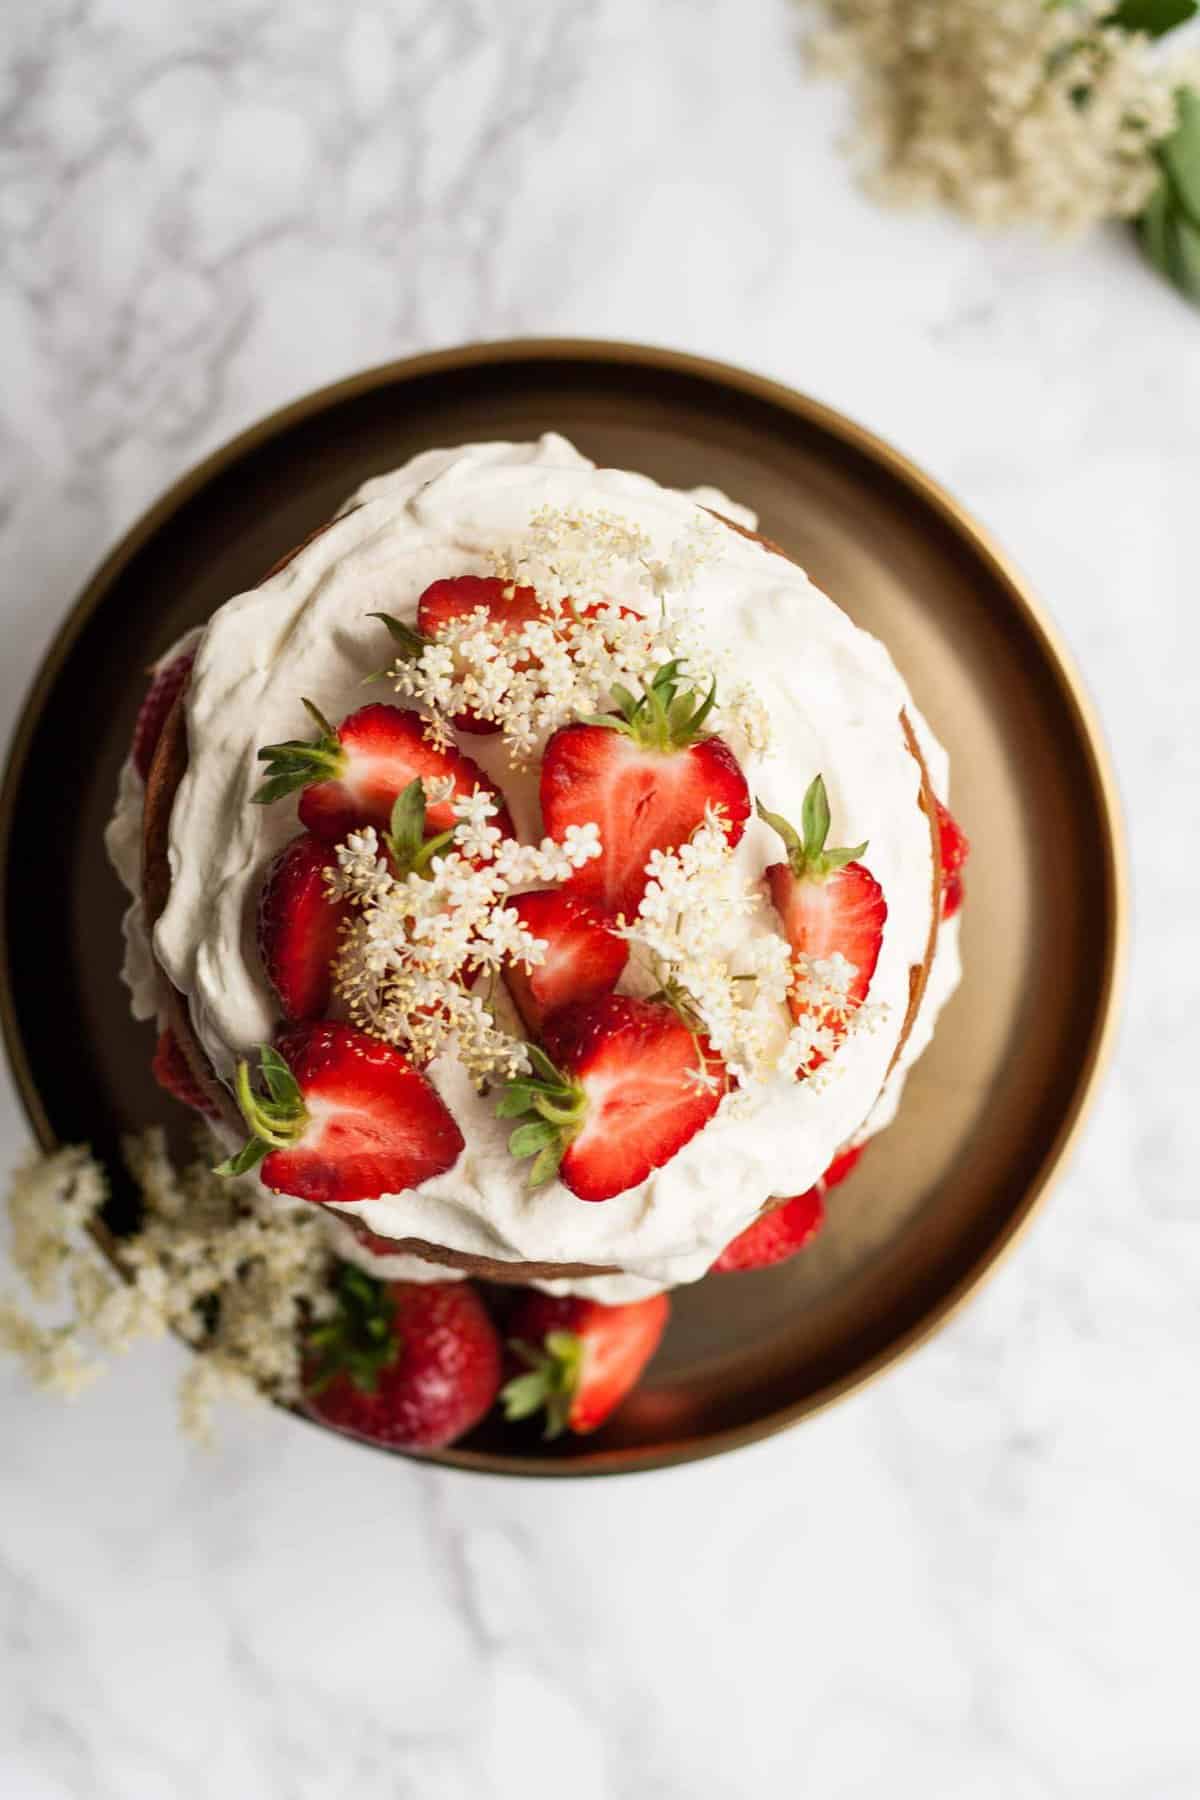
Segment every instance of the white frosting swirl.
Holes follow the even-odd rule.
[[[464,1131],[467,1147],[451,1170],[409,1192],[352,1208],[372,1230],[500,1259],[616,1265],[626,1277],[574,1284],[610,1301],[698,1277],[771,1196],[798,1192],[815,1182],[840,1146],[885,1119],[899,1091],[898,1074],[884,1086],[905,1016],[910,968],[924,957],[934,884],[928,825],[918,805],[920,776],[900,729],[901,709],[918,722],[911,698],[882,645],[852,624],[792,563],[731,532],[718,559],[702,568],[685,604],[698,609],[715,654],[730,653],[769,711],[773,744],[765,757],[743,759],[752,790],[769,808],[794,818],[813,774],[826,776],[836,842],[870,841],[866,859],[888,899],[888,919],[870,998],[887,1010],[880,1029],[853,1035],[839,1051],[827,1084],[778,1079],[720,1112],[684,1150],[638,1187],[600,1205],[583,1203],[558,1183],[532,1194],[506,1147],[508,1128],[448,1056],[428,1071]],[[515,542],[541,506],[602,509],[630,518],[663,557],[694,518],[698,501],[631,473],[596,469],[561,438],[548,435],[533,445],[494,444],[425,453],[402,469],[364,484],[331,526],[264,585],[231,600],[214,615],[200,641],[188,700],[189,766],[176,798],[170,828],[171,894],[155,934],[155,955],[189,1003],[197,1032],[221,1074],[274,1030],[277,1011],[254,944],[257,893],[266,862],[298,829],[292,803],[252,807],[259,745],[304,733],[303,694],[336,719],[364,702],[361,680],[387,658],[387,636],[367,615],[382,610],[412,622],[423,587],[445,574],[489,573],[488,550]],[[540,834],[536,777],[513,775],[498,739],[472,737],[463,744],[502,786],[522,834]],[[936,1010],[958,977],[952,933],[903,1065],[929,1037]],[[736,854],[748,876],[780,858],[778,840],[755,820]],[[921,721],[922,746],[935,787],[945,793],[946,756]],[[635,599],[614,579],[615,600]],[[123,786],[122,814],[137,801]]]

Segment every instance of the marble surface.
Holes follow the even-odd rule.
[[[1192,1619],[1200,1572],[1194,1382],[1200,1343],[1196,793],[1200,784],[1200,631],[1191,525],[1200,473],[1200,319],[1150,276],[1118,232],[1069,249],[973,236],[946,219],[885,217],[856,193],[836,151],[842,98],[805,78],[786,0],[343,0],[8,0],[0,26],[0,383],[1,725],[6,729],[56,623],[101,553],[170,479],[266,409],[360,365],[458,339],[539,332],[641,338],[743,361],[832,402],[894,440],[963,497],[1023,565],[1071,643],[1105,718],[1130,818],[1136,924],[1127,1012],[1112,1074],[1068,1175],[1019,1252],[950,1328],[887,1379],[789,1436],[706,1467],[571,1488],[482,1480],[384,1461],[282,1419],[231,1419],[215,1455],[185,1448],[173,1429],[174,1347],[142,1351],[69,1412],[0,1371],[0,1791],[10,1800],[191,1800],[195,1797],[648,1800],[745,1797],[1191,1800],[1200,1789]],[[26,1130],[7,1084],[0,1095],[0,1152],[15,1161]]]

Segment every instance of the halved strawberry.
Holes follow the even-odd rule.
[[[318,1203],[343,1203],[400,1193],[452,1167],[465,1144],[456,1122],[431,1084],[397,1049],[347,1025],[322,1023],[287,1026],[277,1035],[277,1048],[261,1047],[261,1072],[268,1094],[254,1092],[247,1062],[238,1064],[236,1093],[252,1138],[217,1172],[238,1175],[261,1163],[261,1178],[268,1188]]]
[[[610,994],[602,999],[556,1011],[545,1026],[546,1051],[530,1045],[534,1074],[511,1081],[497,1108],[497,1116],[519,1120],[508,1143],[514,1157],[533,1156],[529,1186],[538,1187],[557,1175],[581,1200],[604,1201],[637,1185],[674,1156],[713,1116],[728,1085],[724,1064],[705,1038],[689,1027],[669,1004]]]
[[[849,1015],[866,998],[880,952],[888,907],[878,882],[858,859],[867,848],[865,843],[849,849],[826,848],[831,816],[823,778],[818,774],[806,792],[803,804],[801,836],[786,820],[758,805],[759,816],[780,834],[787,851],[787,862],[771,865],[764,871],[767,885],[792,950],[796,984],[789,995],[789,1006],[797,1022],[815,1013],[836,1044],[844,1034]],[[822,981],[820,967],[840,957],[840,983]],[[815,1050],[801,1073],[811,1073],[826,1058]],[[831,999],[822,999],[824,987],[830,986]]]
[[[718,808],[730,844],[740,841],[750,810],[750,795],[740,764],[722,739],[703,730],[715,701],[715,686],[703,700],[689,694],[677,661],[662,666],[640,700],[623,690],[613,690],[621,710],[617,714],[564,726],[551,737],[544,753],[540,788],[543,817],[548,834],[561,840],[568,826],[595,822],[600,831],[601,855],[574,871],[567,884],[571,891],[610,916],[634,916],[647,884],[646,864],[653,850],[670,851],[685,842],[702,822],[709,807]]]
[[[961,871],[970,851],[970,843],[958,822],[942,802],[936,800],[939,833],[942,883],[942,918],[951,918],[962,905],[964,893]]]
[[[554,1297],[532,1292],[522,1300],[509,1321],[509,1342],[515,1364],[524,1368],[506,1383],[501,1395],[507,1420],[518,1420],[545,1410],[545,1436],[553,1438],[566,1429],[581,1435],[596,1430],[634,1388],[658,1346],[669,1318],[670,1308],[666,1294],[616,1307],[574,1297]]]
[[[850,1176],[861,1158],[866,1147],[866,1141],[858,1144],[848,1146],[839,1151],[825,1172],[820,1184],[825,1192],[839,1185]]]
[[[816,1235],[824,1221],[824,1202],[820,1184],[805,1192],[772,1205],[771,1210],[761,1214],[729,1243],[711,1267],[711,1272],[737,1272],[770,1266],[791,1257]]]
[[[556,889],[524,893],[508,903],[533,936],[547,943],[544,961],[532,968],[510,961],[505,970],[505,979],[514,1002],[529,1033],[538,1036],[548,1015],[565,1005],[593,1000],[614,989],[628,961],[628,947],[589,906],[567,891]]]
[[[155,750],[168,715],[189,677],[195,658],[194,648],[174,658],[157,669],[139,709],[133,735],[131,754],[135,768],[143,780],[147,779]]]
[[[418,634],[427,639],[435,638],[446,625],[481,611],[486,614],[488,624],[497,627],[506,635],[520,632],[526,625],[547,617],[535,590],[528,586],[516,586],[500,578],[467,575],[436,581],[424,591],[418,603]],[[499,725],[469,710],[454,717],[452,722],[456,729],[480,735],[491,735],[499,730]]]
[[[279,998],[285,1018],[294,1021],[317,1020],[327,1013],[332,991],[331,966],[336,955],[342,924],[353,914],[349,902],[331,900],[326,889],[325,872],[334,863],[329,843],[307,832],[289,842],[269,865],[260,896],[258,912],[258,942],[264,968]]]
[[[197,1080],[172,1030],[168,1025],[159,1035],[152,1064],[152,1072],[155,1082],[174,1098],[206,1117],[215,1118],[220,1116],[217,1108],[209,1099]]]
[[[352,1265],[344,1264],[336,1278],[337,1312],[308,1335],[304,1377],[306,1410],[333,1427],[370,1441],[405,1448],[434,1449],[456,1441],[480,1421],[496,1399],[503,1369],[497,1330],[470,1282],[380,1282]]]
[[[836,1155],[823,1176],[812,1188],[799,1195],[774,1203],[771,1210],[760,1215],[729,1243],[713,1265],[711,1272],[734,1272],[769,1266],[790,1257],[814,1238],[825,1220],[824,1196],[849,1176],[867,1146],[860,1144],[845,1148]]]
[[[418,713],[382,703],[364,705],[334,728],[307,699],[303,704],[322,734],[316,741],[294,740],[260,749],[258,757],[267,763],[267,777],[252,799],[263,805],[301,789],[298,812],[302,823],[321,837],[334,842],[367,824],[386,829],[397,797],[413,781],[453,780],[456,797],[481,789],[495,796],[500,809],[493,822],[505,835],[512,835],[512,820],[497,789],[478,764],[454,747],[439,748],[425,737],[425,722]],[[426,824],[430,834],[451,829],[455,822],[450,800],[429,805]]]

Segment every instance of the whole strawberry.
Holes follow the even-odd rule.
[[[731,845],[739,843],[750,811],[750,795],[741,767],[725,742],[706,728],[715,702],[715,685],[703,699],[691,692],[678,660],[660,667],[640,699],[622,689],[614,689],[620,712],[564,726],[549,739],[543,759],[540,788],[543,817],[549,835],[561,840],[569,826],[594,822],[600,830],[601,854],[570,875],[568,889],[605,915],[634,917],[648,882],[647,863],[653,851],[669,851],[685,843],[715,808]]]
[[[304,1374],[305,1410],[331,1427],[371,1441],[400,1448],[431,1449],[447,1446],[472,1429],[493,1406],[500,1384],[502,1360],[499,1336],[470,1282],[382,1283],[347,1263],[337,1273],[337,1313],[310,1333]]]
[[[659,1344],[669,1318],[670,1304],[665,1293],[619,1307],[571,1296],[554,1297],[531,1291],[519,1304],[509,1321],[508,1339],[516,1371],[502,1390],[505,1417],[514,1421],[545,1411],[545,1435],[552,1438],[567,1430],[581,1435],[598,1429],[635,1386]]]

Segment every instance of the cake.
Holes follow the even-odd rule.
[[[905,1078],[957,981],[961,835],[948,815],[948,760],[887,654],[757,530],[754,516],[714,490],[677,493],[636,474],[594,467],[560,436],[430,451],[367,484],[255,588],[230,600],[158,663],[107,835],[110,855],[129,892],[124,973],[137,1017],[158,1020],[157,1072],[210,1119],[236,1167],[257,1165],[282,1204],[322,1203],[341,1254],[392,1280],[484,1276],[619,1304],[754,1261],[746,1234],[820,1192],[894,1115]]]

